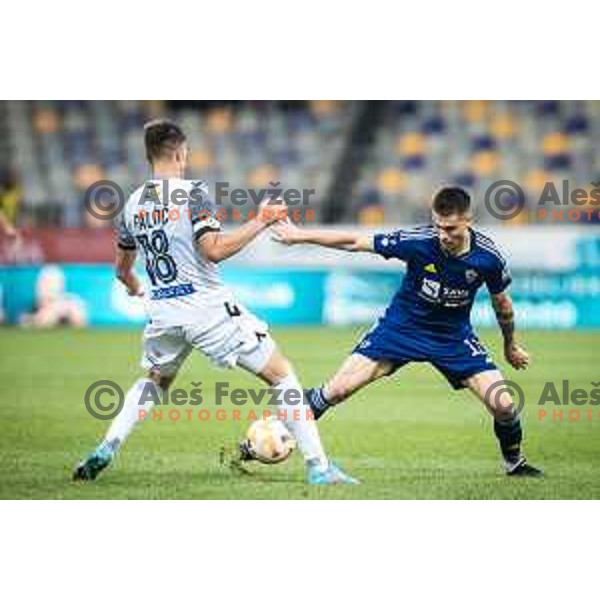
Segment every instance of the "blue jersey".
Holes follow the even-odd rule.
[[[387,259],[395,258],[406,262],[406,273],[401,288],[395,295],[384,316],[385,325],[394,328],[426,331],[433,334],[439,333],[456,339],[470,329],[470,313],[478,289],[484,282],[492,295],[505,290],[512,280],[505,260],[498,248],[490,238],[475,230],[470,230],[470,248],[468,252],[457,257],[446,252],[441,245],[436,231],[433,225],[406,230],[400,230],[387,234],[375,234],[374,239],[374,251]]]

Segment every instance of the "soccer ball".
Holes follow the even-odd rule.
[[[295,440],[282,422],[272,417],[266,419],[255,421],[249,428],[245,439],[241,446],[242,453],[246,455],[247,459],[254,459],[266,464],[274,464],[279,463],[287,459],[296,446]]]

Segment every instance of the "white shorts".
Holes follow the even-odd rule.
[[[237,304],[229,304],[226,308],[225,304],[211,310],[210,326],[191,323],[173,326],[159,326],[151,323],[146,326],[143,336],[143,357],[141,363],[142,367],[165,377],[174,376],[193,348],[199,351],[212,360],[216,366],[230,368],[238,365],[258,374],[263,371],[276,346],[268,331],[268,325]]]

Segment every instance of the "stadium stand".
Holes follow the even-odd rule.
[[[96,220],[83,209],[83,195],[90,184],[100,179],[112,179],[128,191],[149,175],[142,150],[142,124],[152,117],[170,116],[178,120],[189,134],[192,149],[190,175],[213,182],[228,181],[231,187],[266,187],[270,181],[280,181],[285,188],[315,188],[314,208],[318,220],[324,202],[329,202],[335,177],[344,177],[342,156],[354,142],[353,125],[359,112],[359,102],[314,101],[310,102],[266,102],[56,101],[0,102],[0,157],[5,179],[17,181],[20,196],[13,216],[25,227],[58,226],[73,228],[105,228],[111,224]],[[600,102],[576,101],[391,101],[375,103],[381,115],[357,173],[347,175],[352,197],[340,200],[342,209],[335,212],[339,221],[376,225],[385,222],[415,222],[427,217],[429,199],[434,189],[444,183],[457,183],[471,188],[479,202],[490,183],[500,178],[519,182],[529,198],[539,195],[546,181],[570,180],[573,185],[587,189],[600,172]],[[527,210],[508,224],[512,226],[532,221]],[[493,217],[481,210],[479,220],[490,222]]]

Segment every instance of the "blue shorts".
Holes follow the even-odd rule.
[[[363,355],[375,361],[385,361],[393,363],[394,371],[411,362],[428,362],[444,375],[454,389],[461,389],[465,387],[464,381],[475,374],[497,368],[483,345],[470,327],[466,328],[460,335],[449,336],[429,330],[388,325],[383,318],[367,333],[352,352]]]

